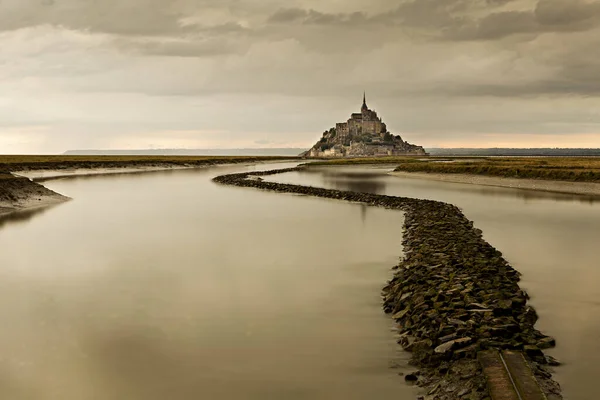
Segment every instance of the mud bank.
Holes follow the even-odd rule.
[[[71,200],[67,197],[52,191],[37,183],[52,179],[87,176],[138,173],[157,171],[208,167],[220,165],[279,162],[294,159],[294,157],[266,156],[12,156],[0,155],[0,214],[4,214],[48,206]]]
[[[295,157],[262,156],[144,156],[0,156],[0,170],[19,173],[30,171],[50,170],[54,171],[75,170],[130,169],[151,169],[188,168],[232,164],[293,160]]]
[[[476,357],[479,351],[489,349],[512,349],[524,352],[541,387],[550,400],[561,399],[559,384],[552,380],[549,365],[558,365],[557,361],[543,354],[543,350],[554,346],[556,341],[533,328],[538,318],[535,310],[528,303],[528,295],[518,287],[519,273],[510,266],[498,251],[483,239],[482,235],[455,205],[435,201],[335,190],[263,181],[261,176],[301,170],[299,167],[278,170],[225,175],[214,178],[215,183],[356,202],[403,211],[405,215],[403,244],[406,256],[395,269],[394,278],[383,288],[383,308],[398,324],[399,344],[412,354],[411,362],[418,370],[404,378],[423,387],[423,399],[440,400],[463,399],[477,400],[490,399],[486,384]]]
[[[555,181],[536,179],[514,178],[486,176],[463,174],[450,174],[419,172],[413,172],[395,171],[388,174],[404,178],[425,179],[445,182],[473,184],[478,185],[532,190],[570,194],[575,194],[585,196],[600,197],[600,183],[588,182],[579,182]]]
[[[0,214],[4,214],[16,211],[38,208],[60,203],[70,199],[24,177],[15,176],[9,173],[0,173]]]

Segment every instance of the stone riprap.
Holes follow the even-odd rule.
[[[548,365],[557,365],[556,359],[544,355],[543,350],[555,345],[554,340],[533,328],[537,318],[535,310],[527,304],[528,296],[518,285],[519,275],[504,259],[501,253],[484,240],[481,234],[456,206],[437,201],[336,190],[263,181],[262,176],[301,170],[303,167],[233,174],[216,177],[214,181],[223,184],[356,202],[404,211],[405,215],[403,243],[404,256],[391,280],[383,290],[383,308],[398,323],[399,343],[406,350],[412,353],[411,363],[419,370],[404,377],[422,387],[424,393],[421,398],[431,400],[469,399],[474,400],[489,399],[489,393],[477,357],[478,351],[490,349],[510,349],[524,352],[541,387],[550,400],[562,398],[559,385],[552,379]]]

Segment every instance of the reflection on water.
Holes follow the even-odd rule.
[[[368,206],[364,204],[362,204],[360,205],[361,209],[361,219],[364,225],[365,221],[366,223],[367,212]]]
[[[597,247],[600,242],[600,203],[592,199],[566,195],[504,188],[498,188],[397,177],[384,174],[390,169],[362,167],[351,168],[349,173],[341,168],[324,169],[310,173],[296,172],[273,176],[272,181],[335,188],[351,186],[347,180],[353,180],[352,186],[367,187],[374,180],[377,184],[376,193],[438,200],[458,205],[483,233],[486,240],[499,249],[513,266],[523,274],[521,285],[528,291],[540,317],[537,328],[557,338],[558,347],[549,352],[565,364],[556,370],[555,376],[563,387],[566,400],[587,400],[596,397],[595,381],[600,374],[600,271]],[[339,173],[339,182],[334,182]]]
[[[364,192],[381,194],[385,189],[385,182],[377,171],[373,172],[369,171],[357,171],[338,169],[314,169],[310,168],[301,174],[312,175],[317,179],[322,178],[324,182],[328,187],[340,190],[346,190],[358,192]]]
[[[37,215],[40,215],[45,212],[50,208],[57,205],[50,205],[52,206],[36,208],[28,210],[16,211],[4,214],[0,214],[0,228],[10,224],[16,224],[27,221]]]
[[[0,325],[0,398],[14,400],[157,399],[413,399],[415,394],[397,374],[408,370],[389,368],[394,362],[405,366],[407,358],[395,342],[392,321],[381,312],[380,290],[401,252],[402,213],[370,208],[366,214],[362,205],[216,185],[209,180],[217,174],[260,168],[240,166],[134,175],[48,181],[47,187],[71,197],[72,201],[0,230]]]
[[[393,184],[396,195],[411,197],[416,190],[426,196],[429,191],[454,193],[458,190],[464,193],[471,193],[496,197],[511,197],[521,199],[525,202],[532,200],[545,200],[575,202],[591,204],[600,202],[600,197],[583,195],[531,190],[446,182],[391,176],[385,174],[393,168],[377,166],[369,167],[313,167],[300,173],[291,173],[269,177],[269,180],[317,186],[322,186],[342,190],[347,190],[380,194],[385,194],[388,185]],[[397,182],[402,182],[401,189]]]

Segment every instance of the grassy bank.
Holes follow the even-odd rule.
[[[600,182],[600,157],[507,157],[503,158],[479,157],[388,157],[373,158],[336,159],[317,161],[310,164],[312,166],[331,166],[377,164],[388,164],[397,166],[395,171],[451,174],[465,174],[512,178],[519,178],[583,182]]]
[[[241,163],[295,159],[294,157],[272,156],[86,156],[46,155],[0,155],[0,171],[18,171],[40,169],[67,169],[80,168],[84,169],[103,168],[147,167],[197,166],[236,163]]]
[[[600,182],[600,158],[569,158],[538,157],[534,158],[489,158],[471,159],[449,158],[433,158],[422,162],[417,160],[401,161],[395,171],[412,172],[463,174],[481,175],[498,177],[553,180],[580,182]]]

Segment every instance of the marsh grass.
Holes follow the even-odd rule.
[[[90,156],[84,155],[80,156],[54,155],[0,155],[0,170],[16,171],[26,169],[55,169],[78,168],[102,168],[148,166],[194,166],[233,163],[255,162],[281,160],[290,160],[297,159],[297,157],[281,156],[120,156]]]
[[[429,160],[414,162],[400,162],[395,171],[414,172],[468,174],[515,178],[554,180],[582,182],[600,182],[600,158],[570,157],[533,157],[529,158],[493,158],[467,159],[454,158],[449,162],[434,162],[442,160],[433,158]]]
[[[397,164],[395,171],[414,172],[467,174],[517,178],[553,180],[584,182],[600,182],[600,157],[449,157],[408,157],[390,157],[368,158],[338,159],[327,160],[312,162],[309,166],[383,164]]]

